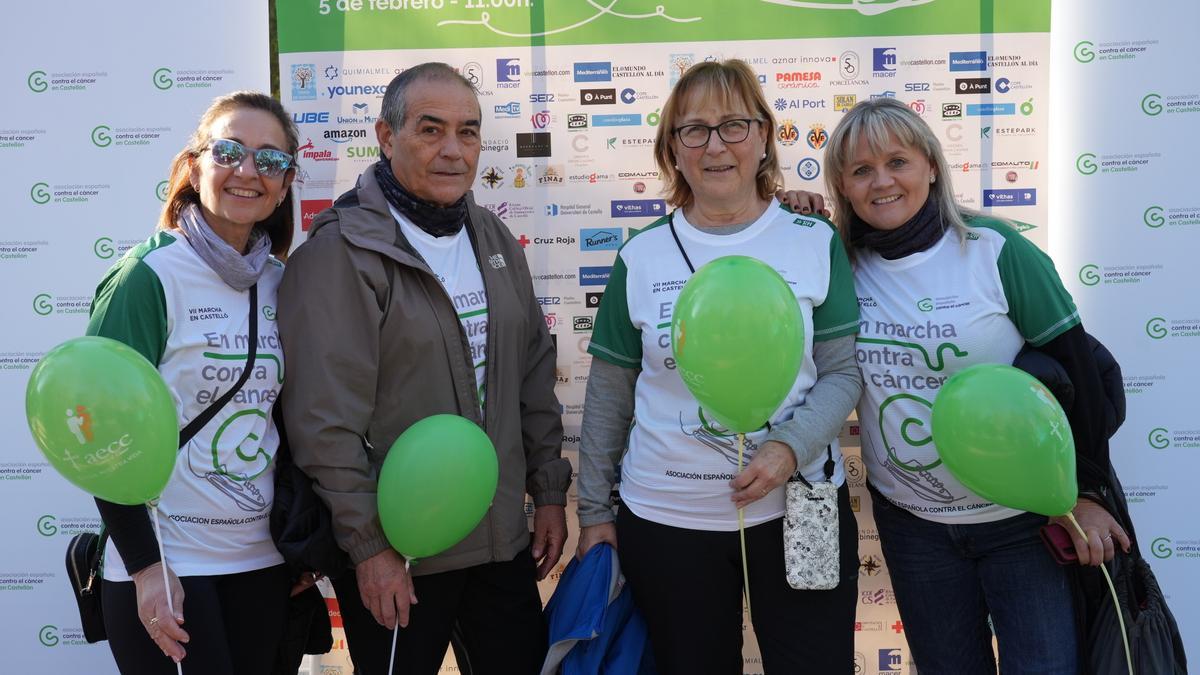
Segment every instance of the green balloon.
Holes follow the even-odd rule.
[[[1039,381],[1023,371],[1007,365],[981,364],[964,369],[948,379],[937,395],[932,411],[932,433],[938,453],[951,473],[970,490],[995,503],[1021,510],[1052,516],[1065,515],[1074,507],[1078,494],[1073,437],[1068,419],[1052,393]]]
[[[672,348],[678,372],[690,392],[707,412],[728,430],[746,434],[762,427],[790,392],[803,361],[804,325],[797,300],[786,281],[771,267],[759,260],[744,256],[727,256],[713,260],[696,271],[683,288],[674,306],[671,328]]]
[[[173,472],[178,446],[179,432],[175,405],[171,394],[156,368],[134,349],[118,341],[102,337],[92,336],[71,339],[50,350],[33,369],[26,390],[26,414],[35,442],[52,466],[70,482],[100,499],[127,505],[143,504],[160,496]]]
[[[412,425],[396,439],[385,458],[378,480],[377,499],[381,525],[392,547],[409,559],[425,558],[449,549],[468,535],[484,517],[495,495],[498,477],[498,463],[495,449],[489,437],[478,425],[458,415],[440,414],[424,418]]]

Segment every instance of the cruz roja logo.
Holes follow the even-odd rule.
[[[1074,48],[1074,58],[1081,63],[1089,63],[1093,61],[1095,57],[1095,55],[1091,48],[1094,46],[1092,42],[1084,40],[1076,44]]]
[[[1148,336],[1155,340],[1162,339],[1167,336],[1168,331],[1164,324],[1167,321],[1161,317],[1153,317],[1145,324],[1145,330]]]
[[[1148,442],[1151,447],[1155,449],[1164,449],[1170,446],[1169,430],[1159,427],[1151,430],[1148,435]]]
[[[1076,167],[1079,172],[1084,175],[1089,175],[1093,174],[1097,171],[1098,167],[1094,161],[1096,159],[1096,155],[1092,153],[1083,153],[1077,157],[1076,163]]]
[[[1158,93],[1149,93],[1141,100],[1141,108],[1144,113],[1149,116],[1156,116],[1162,112],[1161,97]]]
[[[58,528],[56,524],[56,517],[52,515],[42,515],[37,521],[37,530],[40,535],[47,537],[53,536],[58,532]]]
[[[1165,220],[1163,216],[1163,206],[1152,205],[1145,210],[1143,214],[1143,221],[1146,226],[1152,228],[1158,228],[1165,224]]]
[[[153,72],[152,81],[155,87],[160,90],[169,90],[174,84],[174,80],[171,78],[172,72],[169,68],[160,68]]]
[[[1099,283],[1100,277],[1098,273],[1099,267],[1093,264],[1086,264],[1081,267],[1078,276],[1080,282],[1086,286],[1094,286]]]
[[[40,205],[48,203],[51,198],[50,192],[46,189],[50,186],[43,182],[38,182],[33,185],[30,191],[30,195],[33,202]]]
[[[1163,559],[1171,558],[1173,552],[1171,545],[1173,540],[1165,537],[1160,537],[1154,539],[1151,543],[1151,552],[1156,558]]]
[[[115,251],[112,245],[113,240],[108,237],[100,237],[93,243],[93,252],[98,258],[107,260],[113,257]]]

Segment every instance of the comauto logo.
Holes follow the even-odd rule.
[[[155,87],[160,90],[168,90],[172,88],[174,84],[174,80],[171,76],[173,71],[166,67],[155,70],[152,76],[152,81]]]
[[[1099,267],[1093,264],[1085,264],[1080,269],[1078,275],[1080,282],[1086,286],[1096,286],[1100,281],[1100,277],[1098,273]]]
[[[1141,101],[1141,108],[1144,113],[1149,116],[1158,116],[1163,110],[1161,103],[1161,96],[1156,93],[1148,93]]]
[[[46,74],[44,71],[36,70],[31,72],[27,78],[27,85],[32,92],[37,93],[42,93],[48,88],[48,84],[45,78]]]
[[[1081,63],[1089,63],[1093,61],[1096,56],[1092,50],[1093,43],[1085,40],[1077,43],[1074,48],[1073,53],[1075,59]]]
[[[1169,431],[1165,428],[1159,427],[1151,430],[1147,437],[1148,444],[1154,449],[1167,449],[1170,445],[1170,440]]]
[[[1146,226],[1153,229],[1161,227],[1165,224],[1165,219],[1163,215],[1164,210],[1162,206],[1152,205],[1145,210],[1143,214],[1143,221]]]
[[[100,237],[93,243],[93,253],[100,259],[106,260],[111,258],[115,255],[115,250],[112,245],[113,241],[110,237]]]
[[[109,133],[112,129],[106,125],[97,125],[91,132],[91,140],[94,145],[102,148],[110,146],[112,142],[112,139]]]
[[[50,186],[43,182],[38,182],[31,187],[30,194],[32,201],[36,204],[40,205],[48,203],[51,198],[50,192],[46,189]]]

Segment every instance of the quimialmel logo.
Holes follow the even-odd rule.
[[[50,647],[56,646],[60,640],[57,627],[53,625],[45,625],[39,629],[38,636],[39,641],[43,646]]]
[[[49,187],[47,183],[39,182],[33,185],[30,191],[30,195],[33,202],[40,205],[48,203],[51,199],[51,195],[47,189]]]
[[[934,304],[931,298],[925,298],[918,300],[916,307],[923,312],[931,312],[934,308]]]
[[[1146,322],[1145,329],[1147,335],[1153,339],[1157,340],[1166,337],[1168,331],[1165,325],[1166,321],[1163,317],[1153,317]]]
[[[174,80],[171,78],[172,72],[169,68],[158,68],[153,74],[152,81],[155,87],[160,90],[169,90],[174,84]]]
[[[1143,216],[1143,220],[1146,226],[1152,228],[1158,228],[1165,224],[1165,220],[1163,216],[1163,206],[1152,205],[1145,210]]]
[[[1164,449],[1170,446],[1169,430],[1160,427],[1152,429],[1149,433],[1147,439],[1150,446],[1155,449]]]
[[[1093,61],[1095,57],[1095,55],[1091,48],[1094,46],[1092,42],[1084,40],[1077,43],[1074,48],[1074,58],[1081,63],[1089,63]]]
[[[52,515],[42,515],[37,521],[37,532],[43,536],[49,537],[54,535],[58,532],[58,528],[56,524],[56,517]]]
[[[1085,264],[1080,269],[1078,275],[1080,282],[1086,286],[1093,286],[1099,283],[1100,277],[1098,273],[1099,267],[1093,264]]]
[[[99,259],[106,260],[112,258],[115,253],[115,250],[112,245],[113,241],[110,237],[100,237],[93,243],[93,252]]]
[[[1096,155],[1092,153],[1083,153],[1077,157],[1076,163],[1076,167],[1079,172],[1084,175],[1090,175],[1095,173],[1098,169],[1098,167],[1095,163]]]
[[[1166,559],[1171,557],[1173,553],[1171,546],[1172,540],[1166,537],[1157,537],[1151,543],[1150,548],[1153,555],[1157,558],[1162,559]]]
[[[112,144],[112,139],[108,132],[111,131],[110,127],[103,125],[99,125],[94,127],[91,133],[91,139],[94,145],[102,148],[107,147]]]
[[[53,305],[51,301],[52,297],[50,294],[40,293],[34,297],[32,305],[34,312],[40,316],[49,315],[53,310]]]
[[[1144,113],[1149,116],[1156,116],[1162,112],[1161,97],[1158,93],[1149,93],[1143,97],[1141,104],[1141,108]]]
[[[165,180],[162,180],[156,186],[155,193],[159,201],[165,202],[167,197],[169,182]]]
[[[48,88],[48,84],[45,78],[46,74],[44,71],[36,70],[30,73],[27,79],[27,85],[32,92],[37,93],[42,93]]]

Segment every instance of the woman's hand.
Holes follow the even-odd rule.
[[[168,566],[167,571],[171,592],[171,604],[168,606],[166,588],[163,577],[162,563],[156,563],[133,574],[132,578],[135,585],[138,611],[138,616],[150,637],[166,656],[179,664],[187,654],[181,643],[186,644],[191,638],[181,627],[184,622],[182,607],[184,598],[184,591],[178,578]]]
[[[297,581],[292,586],[289,597],[294,597],[298,595],[314,585],[323,576],[319,571],[303,572]]]
[[[805,215],[812,213],[819,213],[828,219],[832,213],[826,208],[823,196],[818,193],[799,190],[791,190],[785,191],[781,189],[775,193],[776,198],[795,212]]]
[[[577,559],[582,559],[593,546],[602,543],[607,543],[615,549],[617,548],[617,540],[615,523],[609,522],[581,528],[579,538],[576,555]]]
[[[788,445],[777,441],[766,441],[759,447],[750,463],[729,485],[736,490],[731,497],[737,508],[741,509],[764,497],[776,488],[786,483],[796,470],[797,464],[794,453]]]
[[[1081,537],[1079,533],[1065,516],[1052,517],[1051,521],[1064,527],[1070,534],[1080,565],[1097,566],[1112,559],[1115,553],[1115,542],[1120,544],[1123,551],[1129,553],[1131,541],[1122,527],[1104,507],[1084,497],[1079,497],[1072,512],[1087,538]]]

